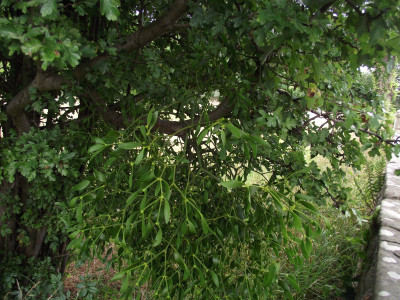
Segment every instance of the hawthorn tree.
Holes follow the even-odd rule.
[[[286,255],[295,268],[310,255],[313,236],[320,231],[314,216],[319,214],[314,205],[328,200],[338,207],[346,204],[346,192],[340,184],[344,174],[341,164],[359,168],[365,160],[364,153],[379,155],[382,148],[389,157],[395,148],[386,119],[387,107],[384,96],[360,79],[360,65],[376,67],[382,77],[393,68],[400,43],[399,2],[390,0],[371,1],[353,0],[190,1],[48,0],[14,1],[2,0],[0,8],[0,124],[1,128],[0,197],[0,248],[3,268],[2,289],[8,291],[25,286],[25,293],[41,280],[31,267],[63,272],[70,249],[78,249],[84,257],[101,256],[111,243],[116,250],[111,259],[121,271],[113,279],[122,280],[121,293],[126,297],[139,292],[142,285],[146,283],[153,297],[268,297],[272,282],[278,282],[289,298],[298,288],[294,275],[280,273],[273,256]],[[322,170],[306,156],[325,156],[331,163]],[[263,180],[252,184],[248,176],[257,173]]]

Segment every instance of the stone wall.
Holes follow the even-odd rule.
[[[400,176],[395,175],[395,171],[400,169],[400,158],[395,157],[387,165],[385,185],[381,197],[380,207],[377,218],[372,225],[370,244],[367,253],[369,265],[368,270],[364,273],[359,286],[359,292],[356,299],[364,300],[381,299],[400,300]],[[400,121],[398,124],[400,129]]]

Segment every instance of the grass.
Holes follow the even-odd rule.
[[[339,300],[354,299],[359,277],[362,271],[362,267],[366,256],[365,249],[368,242],[368,236],[371,217],[376,207],[379,194],[383,187],[384,179],[384,171],[386,167],[386,158],[380,157],[368,158],[367,163],[360,172],[345,166],[346,176],[342,181],[343,187],[352,189],[347,204],[339,209],[333,207],[331,202],[319,207],[322,217],[321,222],[323,229],[321,235],[317,236],[313,242],[312,256],[299,267],[295,268],[288,262],[284,253],[278,256],[271,257],[271,261],[279,262],[281,266],[281,273],[294,275],[301,289],[300,293],[293,291],[293,299],[334,299]],[[322,170],[326,169],[329,165],[328,160],[319,156],[313,159]],[[283,289],[277,284],[274,288],[275,293],[273,299],[286,299]],[[259,175],[255,173],[250,175],[247,183],[261,183],[264,179]]]

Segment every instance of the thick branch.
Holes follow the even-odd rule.
[[[141,28],[137,31],[127,36],[127,40],[126,43],[116,46],[117,52],[126,51],[133,51],[141,48],[172,30],[180,27],[176,23],[183,15],[187,9],[187,0],[176,0],[170,7],[166,13],[156,21],[145,27]],[[74,78],[78,80],[82,80],[89,69],[98,64],[99,62],[109,58],[109,55],[103,55],[83,63],[76,68],[73,72]]]
[[[178,21],[185,12],[187,8],[186,4],[187,0],[176,0],[170,7],[168,11],[160,18],[155,22],[148,26],[132,34],[127,37],[127,42],[123,45],[117,46],[117,51],[132,51],[141,48],[174,28],[175,23]]]
[[[196,118],[188,120],[182,121],[178,121],[164,120],[158,119],[153,129],[165,134],[180,136],[184,136],[189,130],[195,126],[204,122],[204,118],[200,117],[196,117]],[[104,121],[118,128],[124,127],[124,121],[123,117],[121,113],[115,110],[111,109],[107,107],[105,102],[99,93],[93,90],[87,93],[87,94],[92,100],[95,104],[96,110],[100,114]],[[227,98],[219,104],[215,109],[208,114],[208,119],[212,122],[229,115],[232,109],[232,106],[228,98]]]
[[[179,121],[162,120],[158,119],[154,128],[159,130],[161,132],[167,134],[179,136],[184,136],[188,132],[190,128],[197,125],[202,123],[203,121],[202,117],[197,117],[191,120]],[[211,112],[208,116],[210,121],[215,121],[221,118],[229,115],[232,109],[232,106],[228,98],[224,98],[226,99],[218,105],[216,109]]]
[[[62,76],[52,73],[38,72],[36,76],[32,82],[15,96],[13,98],[8,105],[6,109],[7,113],[13,117],[15,117],[23,111],[26,106],[32,102],[29,95],[29,89],[34,88],[42,92],[47,91],[56,90],[60,89],[65,80]]]

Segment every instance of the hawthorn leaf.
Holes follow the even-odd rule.
[[[102,15],[105,15],[108,20],[112,21],[116,21],[118,17],[120,14],[118,8],[118,7],[120,4],[119,0],[101,0],[100,3],[100,10]]]
[[[44,17],[48,16],[52,14],[53,14],[53,12],[57,11],[57,5],[56,0],[46,0],[42,6],[40,10],[41,15]]]

